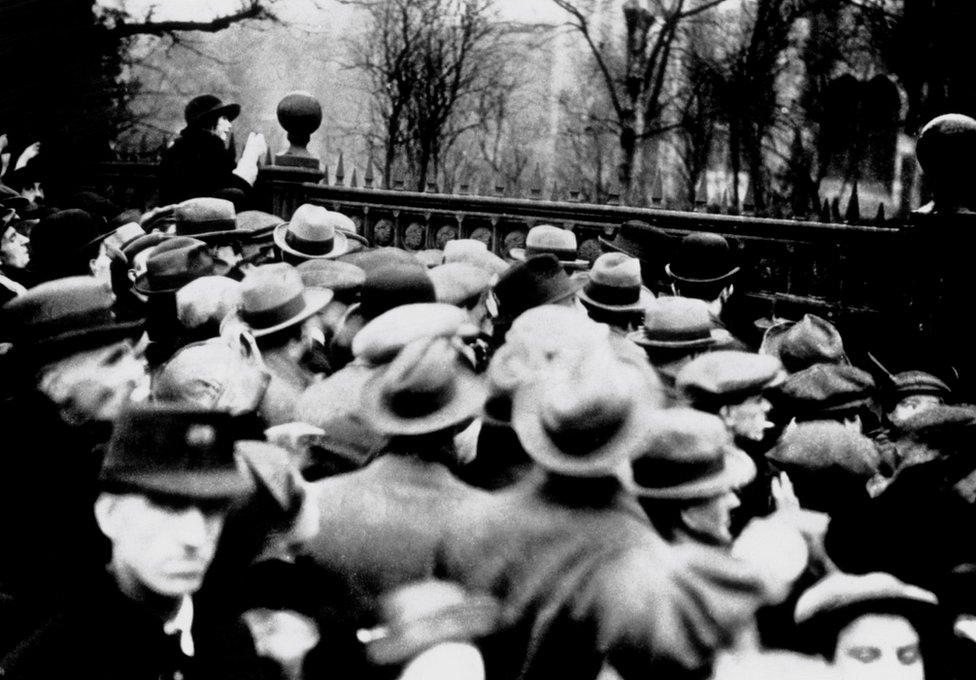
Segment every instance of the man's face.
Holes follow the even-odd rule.
[[[34,182],[32,185],[24,187],[20,192],[22,197],[28,200],[35,207],[43,204],[45,199],[45,193],[42,184],[39,182]]]
[[[834,666],[842,680],[924,680],[925,674],[920,650],[918,633],[904,617],[891,615],[869,614],[856,619],[839,633],[834,662]]]
[[[112,542],[112,563],[121,582],[129,583],[166,597],[179,597],[192,594],[199,589],[213,557],[226,514],[226,507],[222,504],[206,505],[184,500],[158,499],[135,493],[121,495],[105,494],[98,500],[104,507],[95,509],[102,530]]]
[[[735,490],[729,490],[723,494],[700,502],[682,511],[682,518],[691,529],[720,545],[727,545],[732,543],[733,539],[731,532],[731,512],[742,504]]]
[[[774,426],[767,417],[772,407],[769,401],[761,396],[753,396],[739,404],[728,406],[722,409],[721,415],[730,431],[736,436],[753,441],[762,441],[767,430]]]
[[[889,415],[889,419],[895,424],[900,424],[917,414],[942,404],[943,402],[941,398],[935,395],[910,395],[899,401]]]
[[[4,229],[0,243],[0,266],[12,269],[24,269],[29,262],[28,239],[17,231],[13,226],[8,226]]]

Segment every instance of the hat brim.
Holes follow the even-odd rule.
[[[197,115],[192,119],[188,121],[188,124],[196,124],[209,117],[214,117],[218,119],[225,116],[229,121],[234,121],[240,115],[241,107],[238,103],[226,103],[212,108]]]
[[[129,473],[113,473],[109,481],[122,484],[151,493],[201,500],[226,500],[231,501],[247,496],[256,488],[253,479],[237,469],[196,471],[189,470]]]
[[[319,312],[331,302],[334,296],[334,292],[328,289],[314,288],[305,288],[303,295],[304,301],[304,308],[295,315],[280,323],[270,327],[257,329],[250,326],[240,315],[240,310],[226,317],[225,322],[232,323],[239,323],[246,327],[253,337],[258,338],[272,334],[303,322]],[[221,323],[222,329],[225,323]]]
[[[705,284],[722,282],[734,276],[740,271],[741,267],[735,267],[726,273],[716,277],[706,278],[694,278],[682,276],[674,273],[671,267],[671,263],[665,264],[665,272],[673,280],[684,283],[697,284]]]
[[[677,340],[673,341],[652,339],[647,337],[646,329],[642,328],[628,334],[627,338],[636,344],[647,348],[670,349],[684,349],[688,350],[705,349],[730,341],[733,337],[726,329],[714,328],[710,330],[709,337],[690,340]]]
[[[652,292],[642,286],[639,295],[639,299],[637,302],[625,305],[611,305],[599,302],[591,298],[586,292],[584,283],[584,286],[577,295],[583,302],[598,309],[611,312],[642,312],[655,298]]]
[[[336,229],[334,238],[333,247],[328,253],[317,255],[313,255],[296,250],[287,244],[285,240],[285,236],[289,223],[285,222],[275,227],[273,233],[273,241],[276,247],[283,255],[286,254],[303,261],[336,258],[350,252],[350,244],[349,239],[345,233],[341,229]]]
[[[143,332],[145,323],[143,319],[133,321],[106,325],[76,331],[68,332],[40,341],[27,343],[22,346],[15,345],[17,349],[32,357],[40,358],[64,356],[89,349],[111,345],[122,340],[135,338]]]
[[[754,479],[757,473],[756,465],[748,455],[733,445],[726,449],[724,466],[721,471],[711,476],[680,485],[663,488],[649,488],[640,485],[629,475],[624,478],[624,487],[638,497],[665,500],[689,500],[710,498],[743,487]]]
[[[384,402],[382,389],[385,371],[379,371],[364,384],[361,400],[361,407],[365,422],[369,423],[370,428],[384,435],[420,435],[444,430],[477,416],[481,411],[487,396],[487,388],[483,379],[468,371],[460,371],[456,378],[457,382],[454,398],[436,411],[417,418],[404,418],[389,410]]]
[[[466,642],[486,636],[494,630],[499,616],[499,608],[497,602],[489,596],[471,595],[462,603],[438,612],[432,616],[420,619],[395,630],[393,634],[368,643],[366,647],[368,658],[374,663],[380,665],[402,664],[434,645],[443,642]]]
[[[618,431],[606,442],[583,457],[566,455],[546,432],[541,417],[545,381],[537,381],[516,392],[512,412],[512,425],[526,453],[541,467],[549,472],[571,477],[586,478],[613,476],[618,472],[623,464],[639,451],[642,442],[646,436],[646,423],[655,409],[649,405],[655,402],[649,399],[635,398],[630,411]]]
[[[576,270],[585,270],[590,268],[590,262],[584,259],[568,260],[559,259],[557,255],[558,260],[562,268]],[[525,248],[514,248],[509,251],[509,256],[514,260],[522,262],[526,260],[527,254]]]

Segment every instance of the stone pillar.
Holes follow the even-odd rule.
[[[319,101],[308,92],[292,92],[284,97],[279,103],[277,109],[277,117],[280,124],[286,131],[290,146],[286,152],[275,157],[275,166],[297,167],[320,170],[319,160],[310,153],[307,147],[311,134],[318,129],[322,121],[322,110]]]

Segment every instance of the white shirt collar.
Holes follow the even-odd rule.
[[[191,631],[194,613],[194,608],[191,596],[184,595],[177,611],[173,617],[164,623],[163,630],[168,636],[178,632],[180,633],[180,646],[182,651],[186,656],[190,657],[194,656],[195,649]]]

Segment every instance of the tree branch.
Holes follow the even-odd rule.
[[[138,35],[154,35],[159,36],[170,35],[177,32],[217,32],[225,29],[236,23],[252,20],[264,20],[277,21],[277,18],[261,0],[251,0],[248,4],[236,12],[217,17],[210,21],[171,21],[119,22],[110,30],[115,35],[121,37],[128,37]]]

